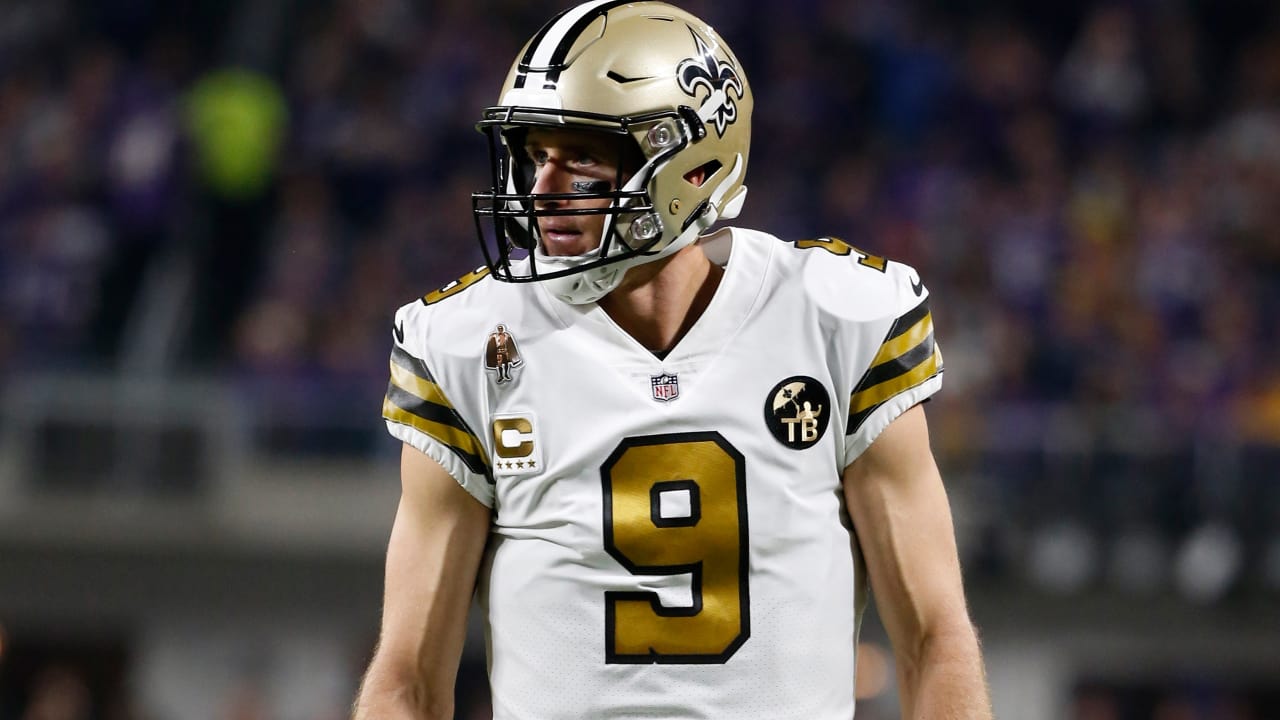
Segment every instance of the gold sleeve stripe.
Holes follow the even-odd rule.
[[[423,364],[397,347],[393,352],[390,368],[391,383],[401,388],[424,401],[446,407],[452,410],[452,406]]]
[[[382,414],[385,419],[414,428],[446,445],[474,472],[491,478],[484,448],[477,436],[469,429],[420,361],[396,347],[390,364],[391,378],[384,400]]]
[[[928,357],[904,373],[854,394],[851,399],[850,414],[858,413],[878,405],[897,394],[927,380],[939,371],[938,355],[930,340]]]
[[[907,333],[886,342],[868,370],[853,392],[854,397],[862,392],[892,380],[910,371],[933,354],[935,347],[930,320],[927,316]],[[919,336],[918,341],[910,345],[898,342],[904,338]],[[897,346],[893,354],[886,354],[883,348],[892,345]],[[922,327],[927,331],[922,334],[916,332]]]
[[[448,424],[435,421],[422,416],[397,404],[395,388],[388,392],[383,405],[383,417],[387,420],[411,427],[447,445],[454,454],[458,456],[470,470],[486,477],[491,477],[490,471],[475,437],[465,431]]]
[[[895,321],[867,371],[857,384],[851,394],[847,434],[852,434],[879,405],[896,395],[924,382],[942,370],[941,354],[935,344],[931,316],[926,299]]]
[[[894,380],[866,391],[876,395],[855,396],[854,403],[872,402],[859,410],[851,409],[846,434],[853,434],[872,413],[886,400],[897,394],[926,381],[942,370],[941,355],[935,346],[933,355],[910,372]]]
[[[904,332],[887,340],[882,346],[872,362],[872,368],[876,368],[897,358],[917,347],[931,335],[933,331],[931,313],[926,313],[913,325]]]

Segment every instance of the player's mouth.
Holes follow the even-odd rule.
[[[544,253],[555,256],[580,255],[591,248],[582,248],[583,242],[583,232],[569,223],[557,222],[559,223],[547,223],[541,227],[541,235]]]

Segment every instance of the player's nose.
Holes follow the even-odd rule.
[[[568,180],[568,174],[553,160],[549,160],[541,165],[535,172],[534,181],[531,191],[534,195],[541,195],[567,192]],[[559,201],[539,199],[535,198],[535,202],[538,207],[548,207],[553,206]]]

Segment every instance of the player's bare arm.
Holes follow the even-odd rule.
[[[843,480],[845,496],[868,567],[875,603],[895,649],[903,719],[955,720],[981,720],[993,717],[978,640],[967,610],[948,500],[931,451],[924,409],[917,405],[892,422],[861,456],[845,470]]]
[[[384,609],[378,647],[364,679],[354,712],[355,720],[423,720],[453,717],[454,689],[466,632],[466,621],[490,523],[490,510],[470,495],[434,460],[406,444],[401,458],[402,494],[391,534],[386,561]]]

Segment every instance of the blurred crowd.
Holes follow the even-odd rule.
[[[948,476],[969,478],[995,519],[984,525],[988,565],[999,573],[1019,524],[1069,520],[1103,532],[1180,536],[1219,520],[1243,534],[1256,555],[1275,539],[1273,574],[1280,587],[1280,536],[1267,536],[1280,515],[1280,264],[1280,14],[1273,3],[1243,0],[1218,7],[1184,1],[1012,4],[815,0],[696,1],[683,4],[714,23],[739,54],[757,97],[747,208],[741,221],[791,239],[830,235],[916,266],[932,292],[949,383],[931,413]],[[487,181],[487,154],[475,124],[521,44],[561,2],[360,0],[159,3],[148,0],[11,0],[0,9],[0,371],[13,378],[37,369],[222,373],[245,389],[267,445],[285,452],[380,453],[388,448],[377,422],[393,308],[479,265],[468,195]]]

